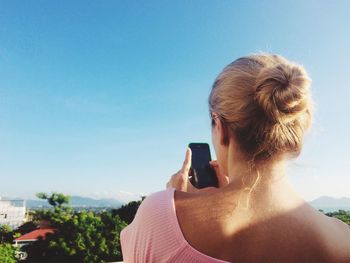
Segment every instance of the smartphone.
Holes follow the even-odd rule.
[[[217,177],[215,171],[211,166],[209,162],[211,161],[211,157],[209,145],[206,143],[190,143],[188,147],[192,150],[192,159],[191,166],[189,174],[190,178],[190,181],[194,187],[198,188],[213,187],[218,187],[218,182]]]

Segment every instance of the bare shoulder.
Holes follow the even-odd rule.
[[[343,238],[349,242],[350,242],[350,226],[338,219],[333,217],[327,217],[328,220],[334,231],[338,234],[337,236],[341,238]]]
[[[350,262],[350,226],[339,220],[339,219],[327,217],[328,222],[324,225],[327,227],[327,235],[330,239],[327,239],[327,247],[331,255],[340,262]]]
[[[306,204],[293,210],[281,212],[276,216],[268,216],[256,222],[247,221],[239,215],[230,217],[222,216],[222,210],[229,209],[228,203],[218,199],[218,194],[194,194],[175,191],[176,214],[184,237],[190,245],[201,252],[213,257],[229,261],[234,258],[237,262],[255,261],[259,258],[266,257],[277,262],[350,262],[350,227],[341,221],[324,215]],[[231,222],[246,222],[246,227],[242,227],[237,231],[233,231],[230,235],[221,231],[235,225]]]
[[[312,226],[310,229],[310,236],[319,242],[319,247],[322,248],[326,258],[330,262],[350,262],[350,226],[339,220],[338,219],[329,217],[315,210],[309,212],[309,215],[312,220]]]

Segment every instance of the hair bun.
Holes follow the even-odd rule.
[[[281,63],[274,66],[263,68],[259,73],[256,80],[255,91],[255,100],[265,113],[269,121],[274,124],[277,123],[285,124],[294,120],[303,112],[308,109],[310,80],[306,72],[302,66],[297,65],[290,63]]]

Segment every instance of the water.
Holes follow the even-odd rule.
[[[313,205],[314,208],[318,210],[321,209],[326,213],[331,212],[336,212],[340,210],[350,211],[350,206],[315,206]]]

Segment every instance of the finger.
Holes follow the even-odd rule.
[[[217,160],[213,160],[208,163],[213,167],[217,167],[216,166],[218,167],[218,163]]]
[[[186,153],[185,159],[183,165],[181,169],[181,171],[184,175],[188,176],[188,173],[191,166],[191,159],[192,153],[190,148],[187,148]]]
[[[215,171],[216,174],[218,179],[218,183],[219,187],[223,187],[227,185],[229,182],[229,178],[223,174],[221,172],[218,164],[217,161],[213,161],[210,163]]]
[[[223,187],[229,184],[229,177],[221,173],[220,172],[219,170],[217,173],[218,177],[217,175],[218,179],[219,187]]]
[[[180,171],[172,175],[166,185],[166,188],[173,188],[175,184],[176,180],[176,176],[180,173]]]
[[[211,168],[213,168],[218,178],[219,176],[220,178],[220,171],[218,166],[214,166]]]
[[[174,187],[178,190],[182,191],[187,192],[188,178],[188,176],[181,172],[180,172],[178,173],[177,173],[175,178],[174,179],[174,183],[176,187]]]
[[[228,176],[226,176],[220,175],[218,178],[219,187],[223,187],[229,184],[229,180]]]

